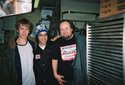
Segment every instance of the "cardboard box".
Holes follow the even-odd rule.
[[[125,0],[100,0],[100,18],[108,17],[114,15],[122,13],[125,13]]]

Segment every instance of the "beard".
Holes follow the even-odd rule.
[[[73,34],[70,35],[66,36],[61,35],[63,36],[61,37],[67,40],[70,40],[73,36]]]

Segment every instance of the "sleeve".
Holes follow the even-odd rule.
[[[58,60],[59,56],[59,47],[57,42],[53,42],[52,49],[52,59]]]

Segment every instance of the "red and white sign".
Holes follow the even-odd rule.
[[[35,57],[36,60],[41,58],[40,54],[36,54]]]
[[[60,47],[61,53],[61,57],[63,61],[67,61],[74,60],[76,56],[76,44],[72,44],[74,45],[69,45]]]

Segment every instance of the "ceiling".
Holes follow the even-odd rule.
[[[62,0],[40,0],[40,5],[43,6],[47,6],[51,7],[52,6],[56,6],[56,2],[57,3]],[[69,1],[73,1],[86,2],[95,3],[99,3],[100,0],[71,0]]]

